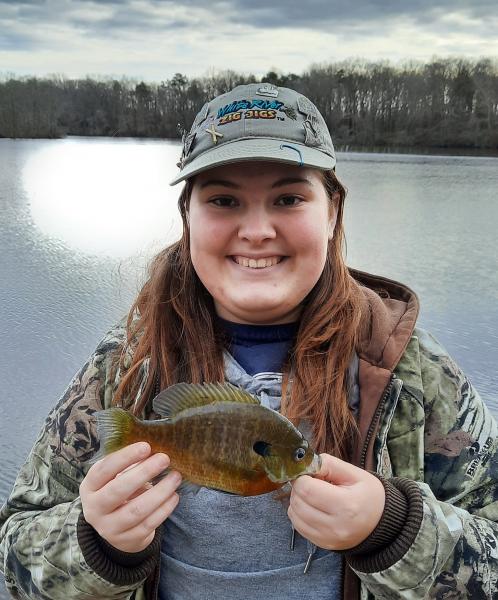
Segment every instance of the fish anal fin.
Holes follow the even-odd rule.
[[[186,479],[183,479],[176,491],[182,494],[192,494],[196,495],[202,487]],[[163,471],[150,480],[151,485],[155,485],[158,483],[168,475],[173,469],[169,467]]]
[[[177,489],[178,492],[183,495],[185,494],[189,494],[196,495],[198,494],[202,486],[200,486],[188,480],[182,480],[182,482],[178,488]]]

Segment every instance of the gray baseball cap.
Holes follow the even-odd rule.
[[[169,185],[174,185],[198,173],[214,167],[241,161],[258,160],[281,162],[329,170],[336,165],[335,151],[327,125],[315,105],[306,97],[294,90],[265,83],[256,83],[238,86],[229,92],[219,96],[204,105],[197,115],[189,133],[184,135],[182,154],[178,165],[181,170]]]

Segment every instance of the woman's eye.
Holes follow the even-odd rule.
[[[229,207],[236,206],[236,202],[234,198],[228,197],[217,197],[209,200],[209,203],[216,205],[214,206],[225,207]]]
[[[300,197],[292,195],[286,195],[288,196],[283,196],[278,199],[277,204],[284,206],[296,206],[301,203],[302,199]]]

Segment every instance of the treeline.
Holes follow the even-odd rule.
[[[468,60],[451,58],[434,60],[427,64],[408,63],[399,67],[384,63],[367,63],[359,60],[337,63],[315,65],[301,75],[269,72],[261,79],[228,71],[191,79],[179,73],[160,84],[148,84],[127,79],[67,79],[62,77],[44,78],[5,78],[0,81],[0,137],[19,138],[53,138],[68,135],[95,136],[125,136],[170,138],[179,137],[184,128],[188,129],[196,113],[205,101],[242,83],[265,81],[296,89],[313,100],[325,118],[337,146],[388,147],[422,146],[498,149],[498,62],[493,59]]]

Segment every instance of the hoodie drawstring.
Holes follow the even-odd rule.
[[[308,555],[304,570],[304,574],[308,573],[312,563],[313,557],[317,549],[317,546],[308,540],[306,540]],[[295,545],[295,541],[296,531],[294,527],[292,526],[291,540],[290,545],[290,550],[294,551]]]

